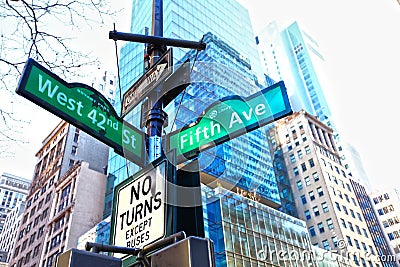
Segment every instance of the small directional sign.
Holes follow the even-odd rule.
[[[29,59],[26,64],[16,92],[31,101],[77,127],[113,148],[119,154],[139,165],[144,167],[145,159],[144,153],[145,149],[144,144],[145,138],[143,132],[124,121],[117,115],[114,109],[107,99],[93,88],[81,83],[67,83],[32,59]]]
[[[142,76],[124,93],[122,103],[121,117],[123,117],[144,99],[159,83],[164,81],[172,72],[172,49],[168,49],[166,53]]]
[[[195,156],[201,151],[220,144],[279,119],[292,113],[285,86],[282,81],[263,90],[245,98],[238,96],[230,96],[217,101],[209,106],[197,120],[197,121],[183,128],[173,132],[167,135],[167,150],[176,149],[177,157],[177,163],[181,163],[187,159]]]

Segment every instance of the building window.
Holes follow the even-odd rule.
[[[348,222],[348,227],[349,225],[350,230],[354,232],[354,230],[353,226],[351,222]]]
[[[297,181],[297,186],[298,190],[301,190],[303,187],[302,183],[299,179],[299,181]]]
[[[303,172],[305,172],[307,169],[305,163],[302,163],[301,166]]]
[[[299,175],[299,172],[298,167],[294,167],[296,168],[293,168],[294,175],[297,176]]]
[[[327,220],[326,221],[328,228],[329,229],[333,229],[334,227],[333,221],[331,218]]]
[[[341,210],[340,206],[338,202],[335,202],[336,207],[338,211],[342,211]]]
[[[309,194],[310,200],[311,201],[315,200],[315,196],[313,191],[311,191],[307,194]]]
[[[354,239],[355,244],[357,249],[360,249],[360,245],[358,240],[356,239]]]
[[[300,160],[303,156],[302,151],[300,150],[298,151],[297,152],[298,157]]]
[[[335,248],[336,246],[337,248],[338,240],[337,236],[335,236],[331,238],[332,240],[332,242]]]
[[[322,222],[320,223],[318,223],[318,228],[320,233],[324,233],[325,232],[324,227]]]
[[[315,166],[314,160],[313,159],[309,159],[309,163],[311,168]]]
[[[369,237],[367,233],[367,231],[364,227],[363,230],[363,231],[366,238],[368,238]]]
[[[326,202],[324,202],[321,204],[323,212],[325,213],[329,212],[329,210],[328,206]]]
[[[342,207],[345,214],[348,215],[348,211],[346,206],[343,205]]]
[[[72,167],[75,163],[75,161],[71,159],[69,161],[69,167]]]
[[[330,248],[328,240],[323,240],[322,243],[323,248],[326,250],[330,250]]]
[[[354,246],[352,244],[351,238],[348,236],[346,236],[347,240],[347,244],[350,246]]]
[[[20,248],[20,247],[19,245],[16,249],[15,247],[14,254],[14,258],[16,258],[18,256]]]
[[[362,235],[360,227],[358,225],[354,226],[356,227],[356,230],[359,235]]]
[[[301,196],[302,204],[306,204],[307,203],[306,196],[304,195]]]
[[[360,222],[361,221],[362,222],[363,221],[360,213],[357,212],[357,216]]]
[[[311,182],[309,177],[308,176],[304,178],[304,179],[306,186],[312,185],[311,184]]]
[[[347,228],[346,223],[344,219],[340,218],[342,226],[345,228]]]
[[[347,182],[346,184],[347,188],[350,192],[352,191],[350,186]]]
[[[305,216],[306,220],[312,219],[311,218],[310,212],[311,211],[308,210],[304,211]]]
[[[353,218],[356,218],[355,215],[354,211],[351,209],[350,208],[350,213]]]
[[[322,187],[318,187],[317,190],[317,192],[320,198],[321,197],[324,195]]]
[[[51,192],[49,192],[46,196],[45,203],[47,203],[51,198]]]
[[[34,258],[38,255],[40,246],[40,245],[41,244],[37,245],[34,249],[33,253],[32,258]]]
[[[315,230],[313,226],[309,227],[310,236],[312,237],[316,236],[316,234]]]
[[[319,216],[320,214],[318,207],[319,206],[315,206],[314,205],[313,210],[315,216]]]
[[[309,146],[307,145],[305,148],[305,150],[306,154],[310,154],[311,152],[311,150]]]
[[[372,255],[375,255],[375,252],[372,246],[370,245],[369,244],[369,248]]]
[[[295,163],[296,160],[294,154],[291,154],[290,157],[291,163]]]
[[[313,177],[315,182],[319,181],[319,177],[317,172],[316,172],[312,174]]]
[[[71,155],[75,156],[77,153],[77,151],[78,147],[76,146],[72,146],[71,153]]]

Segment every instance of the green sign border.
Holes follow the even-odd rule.
[[[33,59],[29,58],[26,63],[23,73],[17,88],[16,93],[26,98],[44,109],[77,127],[100,141],[113,148],[116,153],[132,161],[142,167],[145,165],[145,134],[140,130],[120,118],[111,104],[103,95],[93,88],[85,84],[79,83],[68,83],[41,65]],[[141,147],[142,145],[141,155],[137,155],[123,148],[122,144],[119,144],[113,140],[108,138],[104,138],[101,134],[93,129],[77,120],[68,114],[51,105],[34,94],[26,90],[26,86],[33,66],[37,68],[54,79],[59,83],[69,89],[79,87],[90,91],[98,97],[102,101],[107,104],[112,116],[123,126],[127,127],[134,131],[141,136]]]
[[[234,131],[220,138],[211,141],[204,145],[200,147],[195,148],[182,154],[177,154],[177,164],[181,163],[198,155],[202,151],[206,150],[249,132],[266,125],[272,122],[280,119],[293,113],[290,104],[285,85],[283,81],[280,81],[254,94],[247,97],[242,97],[238,95],[234,95],[225,97],[213,103],[205,109],[195,122],[189,124],[185,126],[170,133],[165,137],[164,144],[166,144],[167,151],[171,151],[170,142],[171,137],[185,130],[190,128],[194,128],[200,123],[202,119],[207,113],[211,109],[215,106],[225,101],[230,100],[239,100],[245,102],[264,94],[275,89],[279,86],[281,93],[285,107],[285,109],[280,112],[273,114],[265,119],[259,120],[255,123],[250,124],[243,128],[239,130]],[[171,149],[176,149],[175,147]]]

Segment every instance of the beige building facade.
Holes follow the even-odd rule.
[[[43,267],[39,264],[44,247],[44,241],[50,230],[48,225],[51,215],[54,214],[52,208],[53,198],[56,193],[56,186],[60,184],[60,179],[72,167],[79,161],[84,161],[89,162],[90,169],[102,173],[107,164],[108,154],[108,147],[77,128],[62,120],[43,141],[42,146],[36,154],[37,160],[31,185],[30,185],[25,208],[16,239],[15,249],[10,262],[10,266],[15,267],[27,266],[28,267]]]
[[[395,254],[397,261],[400,267],[400,190],[392,188],[390,189],[381,190],[371,193],[370,197],[372,200],[376,214],[378,215],[379,220],[382,224],[382,227],[387,239]]]
[[[342,164],[333,136],[333,131],[314,117],[304,111],[300,111],[277,122],[274,128],[269,131],[269,137],[273,146],[271,149],[281,149],[283,154],[299,218],[305,221],[311,237],[311,241],[314,246],[336,253],[350,259],[353,266],[371,266],[375,267],[382,266],[380,261],[377,257],[376,249],[372,240],[366,223],[355,195],[350,181],[351,177],[346,173],[346,169]]]
[[[63,252],[71,248],[77,247],[79,237],[98,223],[101,219],[103,210],[106,175],[90,169],[88,162],[78,162],[56,183],[51,212],[44,241],[45,246],[42,253],[40,266],[52,266],[58,254]]]

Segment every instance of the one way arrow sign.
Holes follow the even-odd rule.
[[[155,65],[154,65],[131,86],[123,96],[121,115],[122,118],[129,112],[137,105],[146,97],[147,97],[152,90],[154,88],[161,82],[165,80],[172,72],[172,50],[168,48],[168,51],[159,59]]]

